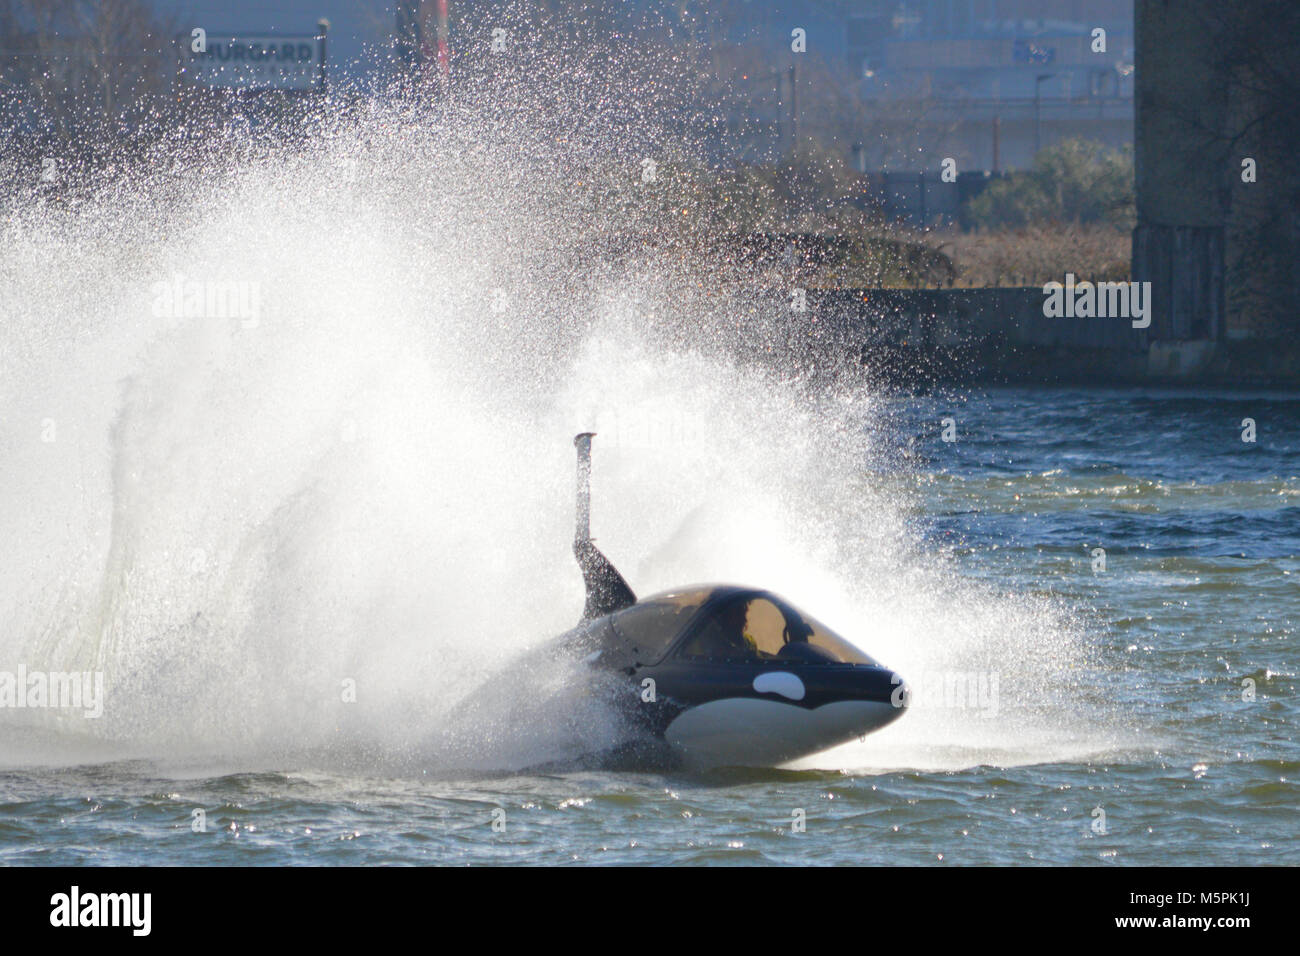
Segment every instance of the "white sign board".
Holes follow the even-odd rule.
[[[324,50],[321,36],[257,35],[225,35],[207,34],[203,44],[194,43],[185,37],[184,71],[193,81],[210,86],[240,89],[264,89],[307,90],[321,88]]]

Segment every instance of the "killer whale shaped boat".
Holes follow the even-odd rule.
[[[588,669],[615,707],[622,725],[633,737],[615,749],[624,756],[616,762],[685,762],[693,765],[771,767],[808,756],[876,731],[903,715],[907,699],[901,677],[804,612],[769,590],[726,584],[688,586],[638,598],[621,574],[596,546],[590,534],[591,432],[574,437],[578,452],[577,526],[573,548],[587,589],[581,623],[516,663],[516,677],[563,659]]]

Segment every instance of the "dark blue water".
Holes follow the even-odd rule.
[[[0,776],[0,861],[7,863],[532,863],[573,863],[1300,864],[1300,710],[1296,701],[1300,611],[1300,395],[1140,390],[1001,389],[954,396],[882,399],[882,441],[904,452],[890,467],[864,462],[862,482],[893,487],[920,559],[941,566],[955,596],[933,595],[917,631],[939,635],[911,667],[997,668],[1003,678],[999,715],[945,714],[942,700],[810,769],[650,773],[565,772],[471,773],[417,759],[395,770],[353,754],[343,770],[331,756],[260,757],[243,768],[177,754],[44,768],[12,758]],[[953,418],[956,441],[944,442],[942,418]],[[1255,421],[1256,441],[1242,442],[1246,418]],[[802,810],[806,831],[791,828]]]

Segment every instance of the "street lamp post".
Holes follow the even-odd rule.
[[[1047,80],[1053,78],[1055,74],[1038,74],[1035,79],[1034,108],[1035,152],[1035,157],[1041,149],[1041,84]]]

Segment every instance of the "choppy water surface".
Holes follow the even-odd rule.
[[[104,675],[103,714],[0,707],[0,861],[8,863],[704,862],[973,863],[1297,863],[1296,657],[1300,594],[1300,396],[1136,391],[1004,390],[915,398],[820,374],[796,315],[774,327],[708,306],[713,275],[700,263],[603,260],[590,242],[615,213],[580,196],[595,154],[625,183],[640,184],[639,147],[582,140],[620,126],[592,121],[559,138],[477,111],[434,128],[379,108],[298,156],[221,147],[59,207],[36,197],[13,204],[0,228],[0,541],[0,672],[79,670]],[[905,675],[919,693],[907,715],[884,731],[786,770],[662,774],[594,772],[581,755],[609,743],[607,713],[564,704],[565,673],[537,674],[528,687],[493,685],[513,657],[573,625],[583,601],[572,554],[572,434],[596,429],[593,530],[639,593],[700,581],[751,583],[778,591]],[[236,283],[249,297],[236,314],[190,314],[163,294],[188,283]],[[543,702],[525,724],[484,713],[458,721],[458,701],[488,683],[508,713],[521,697]]]
[[[949,400],[892,400],[897,439],[922,462],[904,476],[863,474],[863,481],[916,483],[911,523],[954,586],[951,609],[939,593],[909,632],[935,645],[913,655],[929,673],[947,666],[971,670],[972,655],[1003,675],[997,708],[943,714],[939,698],[872,738],[810,762],[821,769],[680,774],[575,772],[459,772],[415,756],[395,772],[328,769],[340,756],[247,757],[248,768],[212,766],[178,748],[159,758],[44,768],[13,766],[0,776],[0,847],[8,863],[458,863],[462,862],[601,863],[803,862],[808,863],[1297,863],[1296,622],[1300,612],[1299,398],[1277,395],[1238,396],[1116,391],[1002,390]],[[1018,672],[1025,642],[1060,640],[1032,629],[1056,618],[1025,621],[1025,594],[1074,611],[1073,633],[1087,648],[1066,656],[1078,679],[1043,674],[1051,689],[1022,705],[1007,690],[1034,678]],[[905,647],[871,648],[907,672]],[[1254,417],[1260,440],[1241,443],[1239,422]],[[954,417],[958,441],[943,443],[941,418]],[[192,812],[204,808],[208,833],[192,833]],[[858,634],[878,635],[869,603]],[[807,832],[791,833],[792,813],[806,813]],[[1093,548],[1105,548],[1105,571],[1094,571]],[[491,828],[496,808],[505,809],[505,832]],[[1105,811],[1106,834],[1094,832],[1097,806]],[[1243,701],[1244,680],[1254,681],[1255,702]],[[958,621],[963,601],[976,620]]]

